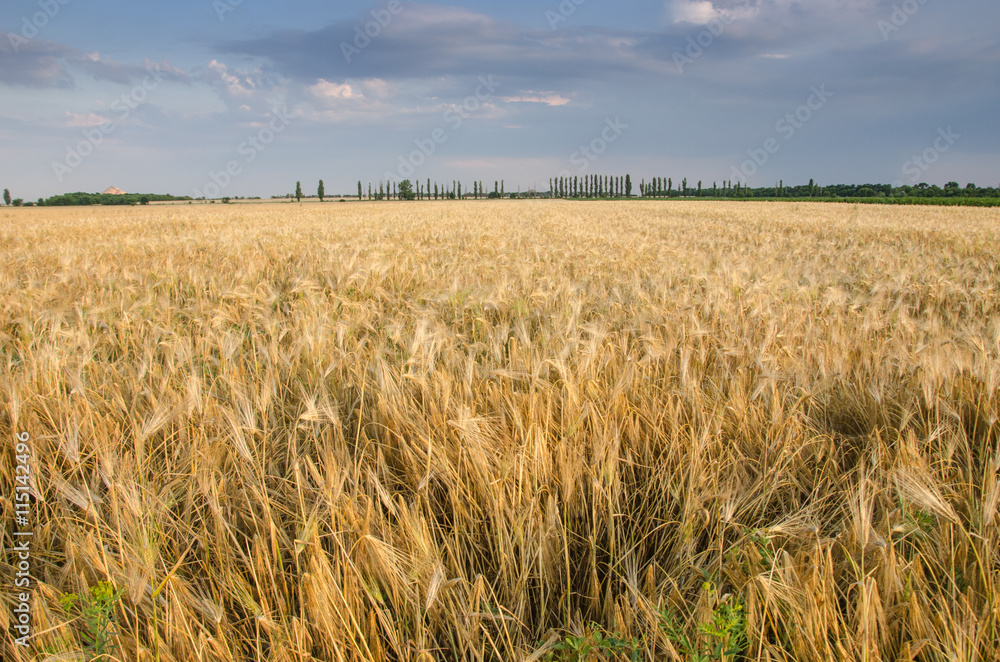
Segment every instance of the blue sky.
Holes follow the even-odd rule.
[[[406,0],[350,1],[176,0],[170,3],[130,3],[105,0],[6,0],[0,11],[0,185],[26,200],[68,191],[100,191],[112,185],[134,192],[267,196],[291,192],[297,179],[310,192],[322,177],[328,192],[355,192],[357,183],[403,177],[436,181],[505,179],[507,191],[543,188],[558,174],[631,174],[635,181],[656,176],[696,183],[740,179],[752,185],[819,183],[1000,183],[1000,5],[993,0],[683,0],[616,2],[585,0],[425,3]]]

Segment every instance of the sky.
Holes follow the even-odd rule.
[[[0,186],[27,200],[73,191],[101,191],[111,185],[132,192],[218,197],[285,195],[300,181],[308,194],[322,178],[328,194],[356,193],[357,183],[406,178],[433,182],[505,180],[505,191],[546,190],[553,176],[630,174],[635,183],[659,176],[694,185],[738,180],[753,186],[856,183],[1000,185],[1000,4],[993,0],[520,0],[429,3],[401,0],[320,2],[313,0],[174,0],[170,3],[99,0],[6,0],[0,8]]]

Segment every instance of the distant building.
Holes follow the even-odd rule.
[[[116,187],[112,186],[103,192],[103,194],[114,195],[125,195],[126,192]]]

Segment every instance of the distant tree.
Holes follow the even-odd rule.
[[[502,199],[505,195],[504,190],[504,182],[505,181],[501,180],[500,193]]]
[[[438,200],[439,192],[437,183],[435,183],[433,189],[434,193],[433,191],[434,200]]]
[[[3,199],[4,203],[8,206],[10,206],[12,201],[11,196],[9,189],[4,189],[3,195]]]
[[[380,201],[384,199],[385,195],[385,191],[383,182],[380,182],[377,197],[376,199]]]
[[[296,181],[296,187],[295,196],[298,202],[301,202],[301,197],[302,199],[303,195],[301,187],[301,182]]]
[[[139,201],[141,205],[148,205],[150,202],[150,197],[147,195],[144,195],[140,196]]]
[[[363,198],[363,189],[361,181],[359,179],[358,184],[358,198],[360,202]]]
[[[408,178],[398,184],[398,194],[400,199],[405,200],[413,200],[417,197],[414,192],[412,183]]]
[[[324,201],[325,194],[325,190],[323,180],[319,180],[318,191],[317,191],[320,202]]]
[[[462,199],[462,186],[461,182],[457,182],[457,195],[458,199]]]
[[[683,190],[683,195],[686,196],[687,194],[688,189],[687,184],[687,179],[683,178],[682,186]]]
[[[697,196],[701,197],[702,193],[702,184],[701,180],[698,181],[697,192]]]
[[[628,173],[625,177],[625,197],[631,197],[632,193],[632,182],[631,178]]]
[[[810,197],[814,195],[815,191],[815,187],[814,180],[810,178],[808,186],[808,193]]]
[[[672,194],[673,189],[672,182],[672,178],[668,178],[668,183],[667,192],[668,196]]]
[[[16,207],[21,207],[23,204],[23,199],[19,198],[17,198],[13,200],[11,204]]]

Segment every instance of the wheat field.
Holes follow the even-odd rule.
[[[765,203],[525,202],[288,204],[0,210],[0,466],[3,518],[3,660],[83,660],[96,654],[87,619],[59,601],[110,581],[111,660],[398,661],[684,660],[988,661],[1000,659],[1000,214],[997,210]],[[15,434],[31,435],[32,646],[13,644]]]

